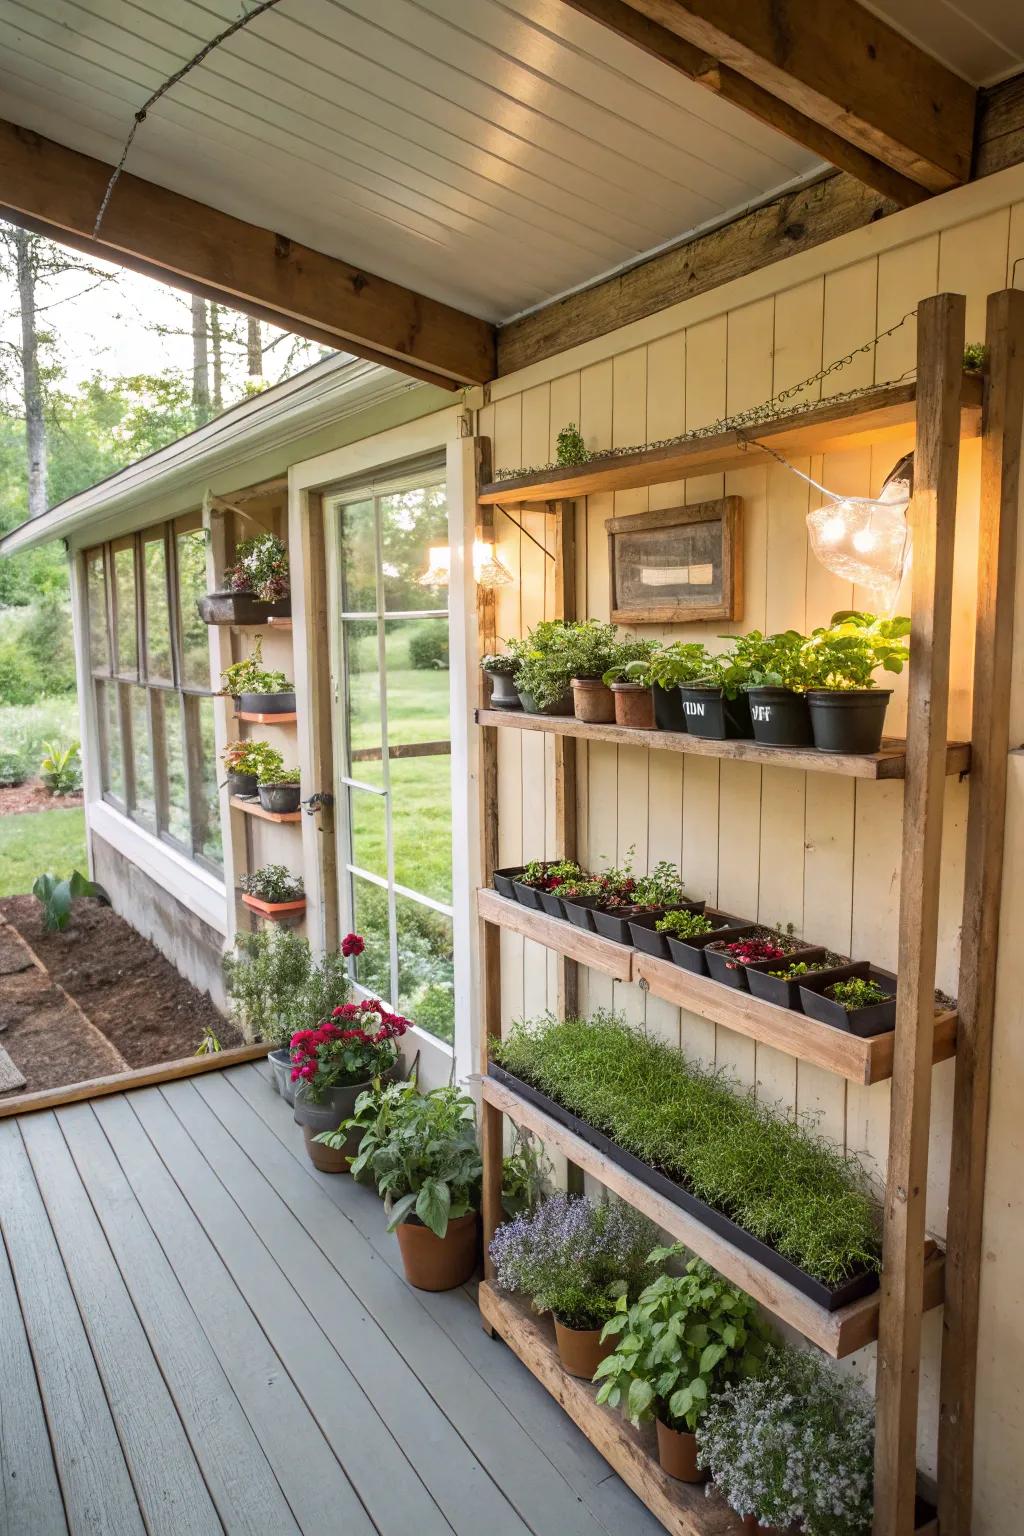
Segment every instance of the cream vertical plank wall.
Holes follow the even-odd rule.
[[[1024,171],[991,178],[1006,189],[1001,207],[996,186],[957,193],[764,271],[666,311],[527,372],[521,394],[515,377],[498,381],[479,428],[493,437],[495,467],[513,467],[551,457],[559,428],[576,420],[590,450],[656,440],[743,409],[794,385],[899,321],[923,297],[944,289],[967,293],[969,339],[983,339],[986,294],[1010,283],[1012,262],[1024,253]],[[593,743],[580,749],[580,852],[591,866],[622,859],[632,847],[640,870],[663,858],[680,861],[688,887],[715,904],[766,921],[782,921],[837,949],[895,966],[902,787]],[[1021,1212],[1022,962],[1015,939],[1023,904],[1013,854],[1024,820],[1024,757],[1011,765],[1008,847],[986,1215],[975,1531],[981,1536],[1006,1536],[1024,1514],[1024,1341],[1017,1302],[1024,1282]],[[694,625],[649,633],[710,640],[733,629],[813,627],[844,606],[877,607],[877,597],[824,571],[808,549],[804,518],[818,494],[783,468],[763,466],[580,501],[577,512],[577,605],[579,616],[609,617],[606,518],[736,493],[744,502],[745,611],[740,624]],[[882,1178],[888,1139],[889,1086],[858,1087],[600,976],[584,973],[582,996],[588,1008],[615,1006],[636,1025],[733,1074],[738,1084],[794,1113],[813,1115],[822,1131]],[[969,732],[977,542],[979,448],[971,443],[962,456],[952,641],[951,735]],[[501,732],[500,795],[502,862],[539,854],[551,781],[537,782],[542,756],[538,737]],[[956,991],[967,786],[950,780],[946,792],[938,986]],[[915,324],[911,321],[799,397],[815,398],[898,377],[915,363]],[[904,448],[898,444],[819,456],[796,467],[838,491],[876,493]],[[555,1000],[549,973],[518,940],[503,935],[505,1019],[537,1012]],[[929,1199],[929,1229],[941,1238],[945,1226],[953,1065],[935,1068]],[[519,594],[499,597],[499,633],[541,617],[538,553],[499,528],[500,558],[524,576]],[[920,1465],[934,1471],[940,1316],[927,1319],[922,1375]],[[1018,660],[1014,683],[1013,740],[1024,741],[1024,668]],[[906,679],[897,679],[887,729],[896,734],[906,725]],[[844,1365],[872,1381],[873,1347]],[[1021,577],[1016,632],[1024,638],[1024,581]],[[523,520],[535,535],[544,518],[534,511]]]

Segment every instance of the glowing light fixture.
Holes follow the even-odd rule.
[[[479,586],[490,588],[511,584],[514,579],[511,573],[495,555],[493,543],[475,539],[473,551],[474,579]],[[451,553],[448,545],[433,545],[428,550],[428,569],[417,579],[419,585],[426,587],[448,586],[450,579]]]
[[[894,601],[910,560],[911,538],[907,513],[913,489],[913,456],[908,454],[890,473],[878,498],[842,497],[830,493],[831,501],[806,515],[812,551],[823,566],[842,578],[882,593],[889,603]]]

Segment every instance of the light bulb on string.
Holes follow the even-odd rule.
[[[514,580],[512,574],[496,556],[493,543],[475,539],[473,549],[473,569],[475,582],[486,589],[511,584]],[[428,568],[417,580],[417,584],[426,587],[448,586],[450,582],[451,564],[451,551],[448,545],[434,545],[428,549]]]
[[[882,593],[888,603],[894,601],[909,562],[911,542],[907,516],[912,490],[912,454],[898,464],[887,478],[879,498],[841,497],[810,481],[830,498],[829,502],[806,515],[812,552],[824,567],[843,579]]]

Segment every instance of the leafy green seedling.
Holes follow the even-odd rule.
[[[103,887],[75,870],[68,879],[58,880],[52,873],[44,873],[37,877],[32,888],[32,893],[43,907],[43,929],[48,932],[63,932],[69,925],[73,900],[85,897],[98,899],[103,905],[111,906],[110,898]]]

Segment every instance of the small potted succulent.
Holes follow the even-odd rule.
[[[765,960],[745,963],[747,982],[751,994],[775,1005],[801,1011],[800,987],[810,978],[821,981],[841,978],[850,963],[850,959],[827,951],[820,958],[812,959]]]
[[[704,952],[707,945],[726,933],[734,930],[743,931],[747,926],[742,919],[714,909],[706,909],[702,912],[691,910],[675,910],[667,913],[656,921],[655,931],[664,937],[670,957],[676,964],[696,974],[708,975]]]
[[[396,1231],[407,1281],[415,1288],[434,1292],[453,1289],[465,1283],[475,1271],[478,1251],[477,1217],[482,1169],[477,1139],[474,1100],[453,1085],[420,1095],[413,1085],[391,1085],[379,1098],[379,1104],[365,1095],[342,1129],[359,1133],[359,1152],[351,1166],[353,1175],[371,1177],[384,1199],[389,1231]]]
[[[832,974],[805,978],[800,987],[800,998],[804,1013],[819,1021],[864,1037],[869,1037],[892,1030],[895,1026],[897,980],[893,975],[863,962],[856,962]]]
[[[507,652],[486,654],[481,660],[480,666],[491,681],[490,707],[497,709],[516,710],[521,708],[521,702],[514,684],[514,677],[518,663],[515,656]]]
[[[499,1287],[528,1296],[536,1311],[552,1313],[561,1363],[569,1375],[590,1380],[613,1344],[600,1342],[603,1327],[615,1313],[619,1298],[635,1299],[647,1278],[647,1256],[659,1235],[652,1222],[624,1202],[599,1202],[558,1192],[539,1205],[537,1209],[499,1227],[489,1249]]]
[[[407,1020],[387,1010],[378,999],[340,1005],[314,1029],[299,1030],[290,1038],[291,1078],[296,1085],[294,1108],[295,1122],[302,1127],[307,1152],[316,1167],[326,1172],[347,1172],[356,1144],[333,1147],[315,1140],[319,1133],[334,1131],[355,1112],[357,1098],[377,1080],[390,1082],[400,1069],[397,1042],[410,1026]]]
[[[245,798],[256,798],[258,791],[258,779],[261,771],[274,771],[283,768],[283,760],[280,754],[265,741],[236,741],[227,745],[221,755],[226,775],[226,786],[230,795]]]
[[[272,920],[297,915],[305,910],[306,902],[302,878],[294,876],[283,865],[269,864],[254,872],[242,875],[239,882],[244,906]]]
[[[272,534],[267,533],[239,542],[235,551],[235,564],[224,571],[224,588],[199,598],[197,605],[200,616],[206,624],[256,625],[265,623],[269,617],[288,617],[291,613],[288,558],[284,543]]]
[[[708,656],[703,675],[680,683],[679,690],[686,731],[691,735],[713,740],[748,739],[753,735],[749,702],[744,689],[750,675],[745,652],[740,652],[738,642],[731,650]]]
[[[515,683],[524,711],[529,714],[560,715],[571,716],[573,712],[570,665],[564,647],[565,623],[559,620],[545,620],[536,625],[525,638],[507,641],[508,649],[516,659]]]
[[[520,875],[513,882],[517,898],[523,905],[546,911],[551,916],[564,919],[565,913],[559,896],[560,886],[584,879],[584,874],[577,862],[570,860],[555,861],[533,861],[527,864]]]
[[[257,636],[250,657],[229,666],[222,675],[222,692],[235,699],[238,713],[275,714],[295,713],[296,697],[293,685],[282,672],[265,670],[262,660],[262,639]]]
[[[893,690],[876,687],[872,674],[879,668],[891,674],[900,674],[908,658],[909,618],[880,619],[864,612],[841,612],[834,614],[828,626],[814,629],[803,646],[807,688],[806,694],[815,745],[821,752],[874,753],[880,750],[885,714]]]
[[[822,959],[826,953],[823,947],[807,945],[793,936],[792,932],[754,924],[740,928],[707,944],[704,953],[709,973],[716,980],[739,990],[748,990],[746,966],[766,962],[778,967],[792,957],[805,961]]]
[[[633,1424],[655,1418],[660,1466],[668,1475],[690,1484],[704,1481],[708,1475],[698,1465],[699,1435],[708,1404],[732,1382],[758,1376],[767,1340],[752,1298],[729,1284],[701,1259],[690,1258],[683,1275],[660,1274],[631,1305],[621,1297],[616,1314],[606,1325],[601,1339],[622,1341],[597,1368],[594,1379],[601,1383],[596,1402],[620,1408]],[[654,1249],[649,1260],[660,1264],[683,1253],[682,1245]]]
[[[814,1351],[768,1345],[758,1373],[733,1382],[710,1398],[700,1425],[699,1466],[712,1476],[714,1487],[750,1530],[800,1531],[806,1536],[868,1536],[872,1528],[873,1500],[874,1414],[872,1405],[853,1376],[839,1373]]]
[[[753,631],[735,641],[735,649],[748,669],[746,688],[755,740],[764,746],[807,747],[814,745],[805,691],[808,675],[804,636],[794,629],[769,636]]]
[[[655,719],[658,729],[683,733],[688,730],[681,689],[707,676],[711,661],[703,643],[679,641],[653,652],[650,658],[649,674],[653,692]]]
[[[637,641],[623,643],[617,650],[614,660],[602,677],[604,684],[610,687],[614,698],[614,718],[617,725],[635,729],[656,730],[654,690],[652,684],[651,659],[657,647],[656,641]]]
[[[281,815],[291,815],[299,810],[301,797],[299,768],[285,769],[279,754],[275,754],[278,758],[278,764],[268,760],[260,769],[258,776],[258,792],[261,807],[266,811]]]

